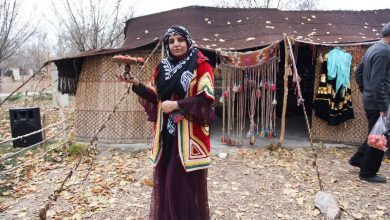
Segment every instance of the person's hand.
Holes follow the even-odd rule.
[[[177,101],[172,101],[168,100],[161,103],[161,108],[163,112],[168,114],[175,110],[179,110],[178,103]]]
[[[119,81],[128,83],[132,84],[136,86],[138,86],[139,82],[140,83],[138,79],[134,78],[129,78],[129,75],[127,74],[122,73],[119,73],[118,72],[117,77],[119,80]]]
[[[387,116],[387,112],[380,112],[380,116],[386,117]]]

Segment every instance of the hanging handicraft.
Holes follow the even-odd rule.
[[[243,137],[245,132],[250,144],[255,145],[256,137],[265,138],[271,138],[276,136],[276,129],[275,125],[276,119],[276,78],[278,70],[279,54],[279,41],[269,46],[260,50],[242,53],[238,52],[218,51],[222,66],[221,74],[222,80],[222,93],[220,101],[223,106],[222,112],[223,121],[221,142],[230,145],[243,145]],[[246,125],[246,115],[249,115],[249,126]]]

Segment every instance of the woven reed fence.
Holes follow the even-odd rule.
[[[75,109],[75,135],[76,141],[89,142],[94,134],[101,125],[106,117],[113,109],[119,98],[126,90],[126,84],[118,81],[116,75],[118,73],[123,72],[124,66],[119,67],[117,63],[113,62],[112,58],[115,54],[86,58],[83,65],[77,89]],[[153,124],[147,120],[146,114],[138,101],[138,97],[132,92],[119,107],[118,111],[113,115],[113,119],[109,121],[103,131],[98,136],[98,143],[113,144],[150,143],[153,135]],[[160,53],[154,53],[138,78],[146,84],[148,84],[153,74],[153,72],[161,57]],[[140,51],[127,54],[136,57],[141,57],[145,58],[149,55],[151,51]],[[140,64],[131,66],[133,74],[137,73],[141,68]]]
[[[331,126],[327,124],[327,122],[315,116],[313,110],[312,119],[312,133],[314,141],[322,141],[330,143],[339,143],[357,145],[361,144],[364,141],[368,134],[368,126],[362,102],[362,95],[357,85],[354,72],[355,68],[359,63],[367,48],[360,46],[353,46],[344,48],[347,52],[351,54],[353,58],[350,77],[351,90],[352,94],[352,104],[356,118],[349,120],[344,123],[337,126]],[[322,65],[323,64],[317,61],[315,74],[314,97],[318,89],[318,88]],[[324,55],[332,49],[331,47],[322,47],[319,51]]]

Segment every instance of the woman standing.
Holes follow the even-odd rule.
[[[188,31],[183,26],[171,26],[162,38],[167,56],[156,68],[151,86],[145,86],[137,79],[127,79],[125,75],[119,75],[120,80],[133,84],[132,90],[140,97],[140,101],[148,114],[149,120],[155,122],[154,135],[150,158],[154,166],[154,183],[151,202],[150,219],[172,220],[170,219],[184,220],[188,219],[201,220],[209,219],[209,211],[207,191],[207,169],[211,163],[210,152],[209,123],[216,117],[213,106],[214,100],[214,81],[213,72],[207,58],[197,49],[193,47],[191,38]]]

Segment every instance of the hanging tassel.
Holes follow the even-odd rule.
[[[224,102],[224,96],[221,96],[219,100],[219,102],[223,104]]]
[[[264,137],[268,137],[268,131],[266,131],[265,130],[263,138]]]
[[[264,138],[264,133],[263,129],[262,129],[259,135],[260,138]]]
[[[223,136],[222,135],[220,139],[221,143],[225,144],[226,142],[225,141],[225,137]]]
[[[250,78],[248,81],[249,88],[250,87],[255,87],[256,83],[255,80],[254,80]]]
[[[272,105],[275,105],[273,106],[277,105],[277,101],[275,97],[274,98],[272,102]]]
[[[226,140],[226,144],[229,145],[233,144],[232,143],[232,141],[230,137],[229,136]]]
[[[243,91],[243,88],[240,84],[237,88],[237,92],[240,93],[244,92]]]
[[[250,145],[254,145],[256,140],[256,139],[255,135],[251,135],[250,138]]]
[[[236,93],[237,93],[238,89],[238,86],[235,84],[232,89],[233,92]]]
[[[261,97],[261,91],[262,90],[258,89],[256,91],[256,97],[259,98]]]
[[[277,134],[275,130],[272,132],[273,137],[277,137]]]
[[[228,98],[228,91],[224,91],[223,93],[223,97],[226,98]]]
[[[276,86],[272,81],[271,86],[271,91],[274,92],[276,91]]]
[[[273,132],[271,131],[269,131],[268,138],[272,138],[273,136]]]
[[[261,80],[259,86],[261,89],[263,86],[263,80]]]

